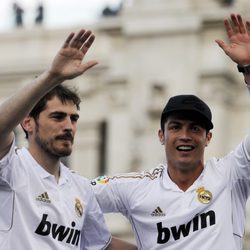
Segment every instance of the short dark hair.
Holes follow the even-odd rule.
[[[54,88],[39,100],[30,112],[28,116],[29,116],[35,119],[36,121],[40,114],[46,107],[47,102],[53,98],[53,97],[57,96],[64,105],[67,101],[72,101],[76,106],[78,111],[79,109],[80,111],[80,106],[81,100],[77,91],[75,88],[70,88],[67,86],[60,84]],[[24,130],[26,139],[28,138],[28,134],[27,131]]]

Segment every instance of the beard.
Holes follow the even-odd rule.
[[[66,141],[63,144],[63,140],[69,140],[69,137],[71,142],[73,145],[73,136],[66,133],[66,134],[45,139],[40,136],[38,130],[35,136],[35,139],[36,143],[39,145],[42,150],[54,158],[56,158],[65,157],[70,155],[72,151],[72,147],[69,147],[67,144],[70,142]],[[61,146],[57,146],[57,142],[61,144]]]

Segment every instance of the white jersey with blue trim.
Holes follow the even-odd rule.
[[[0,162],[0,249],[9,250],[73,250],[88,250],[96,250],[105,249],[110,242],[111,236],[107,228],[101,211],[88,180],[72,172],[61,163],[59,183],[56,181],[54,176],[45,171],[33,158],[26,148],[15,149],[14,142],[9,152]]]
[[[147,250],[165,249],[172,250],[177,250],[181,249],[190,250],[198,249],[201,250],[216,249],[238,250],[242,249],[245,221],[245,207],[247,199],[250,193],[250,136],[247,136],[236,149],[221,159],[217,159],[213,158],[206,163],[203,171],[197,180],[184,193],[170,178],[167,171],[167,166],[162,165],[149,171],[117,175],[110,177],[103,176],[97,178],[92,181],[92,185],[98,201],[104,213],[105,212],[118,212],[126,216],[131,223],[136,240],[138,245],[138,249]]]

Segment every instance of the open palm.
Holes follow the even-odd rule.
[[[54,76],[58,78],[63,80],[75,78],[75,77],[80,75],[88,69],[92,67],[98,63],[94,60],[83,63],[82,62],[88,50],[91,46],[94,41],[95,37],[91,31],[86,31],[82,28],[75,36],[73,32],[68,36],[64,43],[62,47],[59,51],[54,59],[50,69],[50,73]]]
[[[240,65],[249,65],[250,63],[250,22],[246,20],[246,24],[244,25],[241,15],[239,15],[231,14],[231,20],[224,20],[224,24],[227,34],[230,43],[228,45],[226,44],[221,40],[216,40],[217,43],[231,59],[235,62]]]

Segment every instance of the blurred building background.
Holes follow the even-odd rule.
[[[74,152],[66,161],[71,168],[91,179],[103,173],[110,175],[116,173],[149,169],[165,161],[164,147],[158,142],[160,112],[170,96],[185,93],[198,95],[208,103],[212,110],[214,123],[213,138],[206,152],[206,159],[213,156],[220,157],[233,149],[250,130],[250,104],[249,97],[243,82],[243,78],[237,71],[236,66],[223,52],[214,41],[217,37],[226,40],[223,23],[223,19],[233,12],[250,18],[250,0],[153,0],[135,0],[129,5],[121,5],[115,9],[107,7],[103,9],[102,15],[98,21],[85,27],[93,30],[97,38],[86,59],[97,59],[100,64],[69,84],[77,86],[83,101],[81,107],[78,133],[75,139]],[[45,28],[40,20],[40,24],[28,29],[18,26],[0,34],[0,102],[8,96],[46,69],[69,32],[78,30],[83,24],[72,27],[49,29]],[[119,215],[108,215],[107,220],[111,230],[117,236],[134,241],[128,222]],[[248,220],[246,228],[245,245],[244,250],[250,250],[250,207],[248,204]],[[22,130],[19,127],[16,131],[19,145],[26,144]]]

